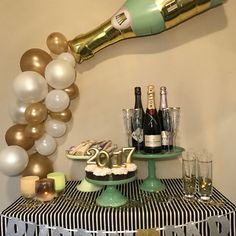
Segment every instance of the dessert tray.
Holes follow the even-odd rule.
[[[97,148],[101,150],[105,150],[110,152],[116,149],[118,145],[112,144],[113,143],[109,140],[104,140],[100,141],[92,140],[87,140],[82,142],[79,145],[70,147],[65,153],[67,158],[74,160],[88,161],[91,156],[89,156],[89,153],[87,153],[88,150],[93,147]],[[78,184],[77,188],[79,191],[86,192],[91,192],[100,190],[104,187],[103,186],[97,185],[89,182],[85,179],[83,179],[80,184]]]
[[[89,156],[83,155],[84,156],[78,155],[72,155],[67,152],[69,151],[66,151],[66,157],[70,159],[79,160],[88,160],[89,158]]]

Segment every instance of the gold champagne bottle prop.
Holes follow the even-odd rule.
[[[76,60],[79,64],[92,57],[96,53],[102,49],[119,41],[133,37],[146,36],[156,34],[171,28],[188,19],[194,16],[218,5],[222,3],[223,0],[126,0],[126,1],[120,10],[115,14],[111,18],[95,29],[85,34],[79,35],[72,40],[68,42],[70,49]]]

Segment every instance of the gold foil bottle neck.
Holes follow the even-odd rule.
[[[154,85],[149,85],[148,88],[147,94],[149,95],[150,94],[154,94],[155,90],[155,89]]]
[[[109,19],[101,25],[95,29],[87,33],[88,34],[79,35],[72,40],[68,42],[69,47],[71,52],[74,56],[77,63],[82,63],[83,61],[88,59],[94,56],[95,53],[106,47],[124,39],[135,37],[135,34],[133,33],[131,28],[129,27],[123,30],[119,30],[113,27],[112,22],[111,24],[111,19]],[[121,15],[118,20],[121,24],[123,18]]]

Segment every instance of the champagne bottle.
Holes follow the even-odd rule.
[[[141,87],[135,87],[134,91],[135,93],[135,100],[134,109],[140,109],[142,113],[142,120],[141,118],[142,125],[141,129],[139,128],[138,127],[135,131],[134,129],[135,125],[133,125],[132,136],[132,146],[136,148],[137,151],[143,150],[143,126],[144,112],[142,104],[141,95]]]
[[[109,19],[103,24],[86,34],[79,35],[68,42],[69,47],[77,62],[80,63],[92,57],[97,52],[106,47],[124,39],[135,37],[157,34],[169,29],[190,18],[198,14],[216,6],[222,3],[224,0],[147,0],[126,0],[123,6]]]
[[[160,104],[159,108],[158,115],[161,125],[161,136],[162,150],[164,151],[168,151],[173,149],[173,142],[172,142],[168,132],[169,132],[164,125],[163,120],[163,109],[164,109],[168,107],[167,98],[167,88],[165,86],[161,86],[163,87],[160,87]]]
[[[144,119],[144,151],[147,153],[159,153],[162,151],[161,142],[161,128],[160,121],[158,117],[156,108],[155,103],[155,96],[154,87],[153,85],[149,85],[147,94],[148,98],[147,105],[146,113]]]

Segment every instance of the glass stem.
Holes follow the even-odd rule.
[[[176,136],[177,135],[173,134],[173,151],[177,150],[176,149]]]
[[[128,134],[127,138],[128,136],[128,147],[131,147],[132,145],[132,139],[130,134]]]

